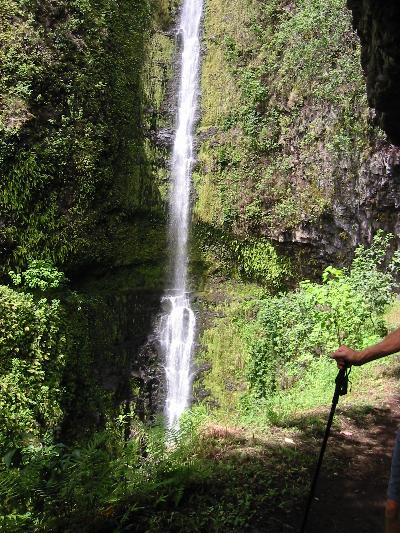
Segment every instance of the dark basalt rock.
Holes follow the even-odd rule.
[[[174,140],[174,131],[170,128],[162,128],[150,133],[149,136],[150,138],[156,146],[162,149],[171,150],[173,146]]]
[[[315,222],[305,222],[292,230],[283,232],[276,231],[272,238],[279,243],[281,251],[292,254],[296,251],[306,256],[305,264],[309,266],[314,263],[319,274],[322,266],[330,264],[348,264],[353,255],[354,248],[360,244],[370,244],[378,228],[395,235],[393,246],[399,248],[400,222],[400,148],[392,145],[384,145],[379,149],[359,168],[350,164],[342,179],[335,180],[332,202],[332,206]],[[309,276],[310,272],[306,269],[301,275]]]
[[[108,295],[106,299],[113,325],[113,335],[109,340],[106,335],[97,347],[97,355],[95,359],[97,363],[98,380],[104,388],[112,391],[117,403],[128,402],[135,404],[135,411],[143,421],[149,421],[154,414],[161,411],[163,402],[163,381],[164,373],[154,331],[160,312],[161,292],[157,290],[128,291]],[[98,364],[103,358],[104,366]]]
[[[86,336],[76,339],[79,356],[69,371],[75,372],[70,378],[74,393],[69,400],[68,413],[63,422],[62,433],[66,440],[71,441],[82,433],[82,420],[86,429],[103,426],[106,420],[106,409],[116,409],[122,413],[129,414],[132,410],[144,422],[149,423],[162,411],[164,403],[164,369],[154,333],[161,309],[162,290],[156,289],[151,290],[125,289],[120,288],[88,296],[82,308],[82,328]],[[87,398],[86,402],[81,401],[83,397]]]
[[[366,76],[368,97],[370,106],[376,110],[377,118],[381,126],[387,134],[391,142],[395,144],[400,144],[400,14],[400,2],[396,0],[347,0],[348,6],[353,12],[354,25],[360,37],[362,48],[362,63]]]

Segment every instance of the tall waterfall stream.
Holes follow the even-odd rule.
[[[163,298],[163,302],[167,307],[166,313],[162,316],[160,326],[160,341],[165,360],[167,392],[165,410],[168,428],[177,428],[180,417],[190,402],[192,383],[192,355],[194,342],[196,321],[190,303],[188,292],[188,241],[190,210],[190,196],[193,161],[193,133],[197,110],[199,87],[200,49],[200,38],[203,0],[184,0],[178,32],[182,43],[178,112],[171,167],[171,180],[169,236],[172,271],[172,286]]]

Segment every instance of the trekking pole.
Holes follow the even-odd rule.
[[[349,367],[345,366],[344,368],[339,370],[338,374],[335,381],[336,385],[329,417],[324,437],[322,444],[318,461],[312,483],[300,533],[304,533],[305,531],[309,514],[311,508],[315,493],[316,486],[323,460],[334,416],[339,399],[339,397],[347,394],[348,386],[348,378],[350,371]]]

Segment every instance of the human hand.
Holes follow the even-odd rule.
[[[332,358],[336,360],[338,368],[342,369],[346,366],[356,365],[360,364],[360,356],[359,352],[348,347],[342,344],[338,350],[331,355]]]

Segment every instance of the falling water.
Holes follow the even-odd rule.
[[[182,44],[181,67],[178,113],[172,160],[169,237],[171,249],[172,273],[172,287],[162,301],[168,308],[167,313],[162,317],[160,327],[160,340],[165,357],[166,379],[167,385],[166,412],[167,422],[170,429],[177,427],[180,416],[188,406],[190,401],[192,380],[191,369],[191,360],[195,331],[195,317],[190,305],[190,300],[187,290],[188,246],[188,236],[190,209],[190,194],[193,159],[193,133],[196,116],[199,86],[200,37],[203,0],[184,0],[180,21],[179,34]]]

